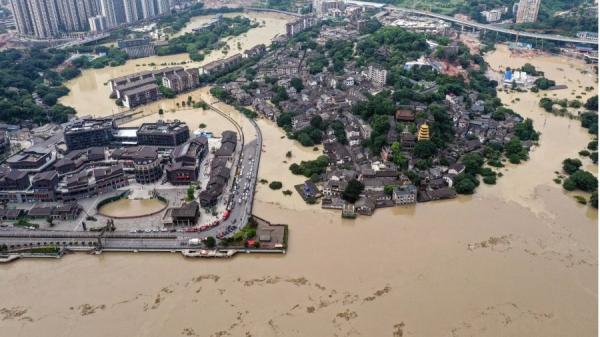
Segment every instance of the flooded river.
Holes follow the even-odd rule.
[[[177,255],[109,254],[91,257],[80,253],[58,260],[26,261],[0,266],[0,331],[9,336],[38,336],[40,331],[51,336],[350,336],[597,336],[597,213],[575,202],[552,182],[553,171],[560,169],[560,161],[585,147],[590,138],[573,120],[541,114],[529,93],[521,93],[519,102],[511,103],[513,94],[501,94],[501,98],[520,114],[532,118],[542,133],[541,146],[535,149],[527,163],[508,170],[495,186],[482,187],[474,196],[407,207],[378,210],[374,216],[342,221],[338,212],[325,211],[316,206],[303,205],[296,193],[289,197],[259,185],[254,213],[271,221],[290,224],[290,249],[285,256],[238,256],[229,261],[186,260]],[[288,173],[289,162],[312,158],[320,154],[288,140],[272,122],[259,121],[265,142],[258,178],[282,181],[285,189],[303,180]],[[528,61],[550,74],[557,68],[586,67],[579,61],[555,57],[543,57]],[[516,65],[522,61],[501,48],[486,57],[492,66]],[[588,82],[587,75],[570,70],[569,79]],[[199,111],[190,111],[196,124],[203,120]],[[286,151],[292,151],[292,159],[285,158]],[[177,112],[181,118],[189,112]],[[219,123],[216,118],[208,126]]]

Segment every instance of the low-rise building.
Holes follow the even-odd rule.
[[[299,19],[293,22],[286,23],[286,36],[291,37],[316,25],[319,21],[313,16],[304,16]]]
[[[56,191],[59,181],[58,171],[53,170],[51,171],[46,171],[38,173],[34,175],[31,181],[33,192],[33,199],[40,201],[53,201],[57,199]]]
[[[160,120],[155,123],[143,123],[137,132],[138,145],[144,145],[164,147],[173,147],[184,143],[190,138],[190,133],[187,124],[178,120],[170,121],[164,121]]]
[[[126,52],[129,58],[133,59],[136,58],[147,57],[151,56],[155,54],[155,50],[150,38],[148,37],[142,37],[144,38],[139,38],[118,40],[117,43],[118,48]]]
[[[158,150],[156,147],[148,146],[138,146],[134,147],[122,148],[114,151],[111,155],[112,158],[123,162],[126,169],[132,169],[137,182],[143,184],[151,183],[159,180],[163,174],[163,168],[161,163],[161,159],[158,154]]]
[[[103,119],[79,119],[70,123],[65,127],[64,136],[65,142],[69,151],[88,148],[96,146],[105,146],[109,145],[113,138],[113,132],[116,128],[114,120],[110,118]]]
[[[396,205],[400,205],[413,204],[417,202],[417,189],[415,185],[410,184],[408,185],[402,185],[397,187],[393,189],[392,198]]]
[[[173,207],[171,210],[171,216],[174,226],[192,226],[196,225],[200,216],[199,204],[195,201],[193,201],[183,205],[179,207]]]
[[[65,201],[71,201],[90,197],[109,192],[128,185],[129,183],[121,164],[106,167],[92,168],[86,169],[70,175],[65,176],[62,181],[58,184],[57,191],[60,195],[60,198]]]
[[[368,71],[366,73],[366,78],[371,81],[371,83],[375,86],[380,88],[384,86],[385,86],[387,79],[387,70],[378,67],[373,65],[369,65],[368,67]]]
[[[242,61],[242,54],[236,54],[227,58],[210,62],[200,67],[200,74],[204,75],[215,76],[221,74],[230,70],[239,65]]]
[[[181,162],[177,162],[166,165],[166,171],[167,179],[171,184],[176,185],[186,185],[198,179],[198,166],[187,165]]]
[[[139,87],[126,91],[122,93],[123,97],[122,102],[124,106],[130,109],[134,108],[140,105],[155,101],[159,98],[159,89],[157,83],[150,83]]]
[[[9,167],[12,169],[20,170],[28,172],[40,172],[49,167],[56,161],[56,152],[49,148],[36,147],[35,146],[24,150],[12,156],[6,161]]]
[[[172,90],[176,94],[196,88],[200,85],[199,76],[199,72],[197,68],[191,68],[189,69],[182,69],[171,74],[162,77],[162,82],[164,86]]]

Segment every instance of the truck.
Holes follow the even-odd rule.
[[[201,240],[197,238],[191,238],[193,239],[189,239],[188,244],[188,245],[193,246],[197,246],[201,244]]]

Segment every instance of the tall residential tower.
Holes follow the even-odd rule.
[[[536,22],[538,14],[541,2],[541,0],[519,0],[518,7],[516,15],[516,23],[523,23]]]

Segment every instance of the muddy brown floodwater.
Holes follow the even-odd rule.
[[[360,217],[354,221],[342,220],[339,213],[301,204],[296,193],[288,198],[259,186],[254,213],[277,223],[290,224],[290,249],[285,256],[238,256],[231,260],[187,260],[171,254],[104,254],[98,257],[75,253],[60,260],[26,260],[0,267],[0,331],[6,336],[38,336],[42,330],[48,336],[313,336],[597,336],[597,213],[577,204],[551,180],[562,159],[575,154],[591,139],[574,121],[541,114],[523,93],[520,105],[510,105],[521,114],[532,118],[543,133],[540,147],[536,148],[526,164],[509,169],[496,186],[484,187],[473,196],[407,207],[378,210],[373,217]],[[318,155],[286,139],[271,122],[259,121],[266,142],[259,173],[261,178],[281,180],[287,188],[302,179],[289,175],[287,160],[297,161]],[[587,67],[579,61],[554,57],[527,60],[548,73],[557,67]],[[491,64],[520,61],[501,48],[486,57]],[[585,76],[572,70],[570,79],[584,81]],[[511,97],[502,94],[503,101],[510,103]],[[292,159],[284,156],[291,149]]]
[[[110,203],[103,206],[98,210],[100,214],[110,217],[119,218],[131,218],[144,216],[156,213],[162,210],[166,207],[165,203],[157,199],[121,199]]]

